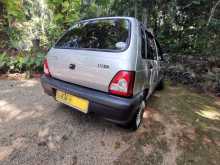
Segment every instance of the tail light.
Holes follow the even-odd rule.
[[[49,69],[48,62],[46,58],[45,57],[44,64],[44,74],[47,76],[51,76]]]
[[[109,86],[109,92],[114,95],[129,97],[133,95],[133,89],[135,77],[135,72],[133,71],[119,71],[114,77],[111,82]]]

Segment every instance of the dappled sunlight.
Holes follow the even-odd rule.
[[[152,96],[159,98],[161,97],[161,94],[160,93],[156,93]]]
[[[6,146],[0,146],[0,161],[2,161],[6,159],[7,159],[8,156],[16,149],[18,149],[22,147],[22,145],[23,147],[25,143],[25,139],[23,138],[19,138],[15,139],[12,143],[12,145]]]
[[[39,83],[35,80],[29,80],[27,81],[23,81],[25,82],[17,86],[20,87],[32,87],[38,84]]]
[[[4,94],[5,95],[13,91],[11,90],[13,89],[8,89],[0,92],[2,93],[0,94]],[[1,102],[0,105],[1,107]]]
[[[48,128],[40,129],[38,133],[39,138],[43,138],[49,135],[49,128],[47,127]]]
[[[217,99],[214,103],[217,105],[220,106],[220,99],[218,101]],[[219,108],[220,108],[220,107],[219,107]]]
[[[220,120],[220,110],[217,109],[217,108],[205,105],[202,109],[197,112],[196,113],[201,116],[212,120]]]
[[[12,120],[21,120],[27,118],[31,118],[29,117],[33,118],[40,117],[41,115],[41,113],[39,113],[33,110],[31,111],[22,111],[22,109],[18,109],[20,108],[14,106],[14,105],[8,103],[8,102],[4,100],[0,100],[0,123],[4,122],[8,122]],[[36,109],[42,109],[42,106],[40,106]]]
[[[35,103],[34,105],[35,107],[35,111],[42,112],[45,114],[46,113],[48,112],[45,112],[45,109],[44,105],[38,104],[40,103]]]
[[[3,161],[5,159],[13,152],[14,148],[11,146],[3,146],[5,147],[0,147],[0,161]]]
[[[177,91],[180,90],[179,86],[169,86],[169,89],[173,91]]]
[[[147,119],[150,118],[151,114],[151,112],[150,111],[146,111],[146,109],[143,115],[143,118]]]
[[[31,111],[27,112],[23,112],[15,118],[15,119],[19,120],[31,117],[32,118],[36,117],[36,113],[34,111]]]
[[[157,110],[148,106],[145,108],[145,110],[143,116],[144,119],[148,119],[152,117],[157,111]]]
[[[41,91],[40,88],[38,89],[35,88],[39,85],[39,81],[32,79],[33,80],[17,81],[5,81],[5,87],[2,87],[0,92],[1,96],[0,103],[0,123],[5,124],[8,122],[16,122],[15,120],[19,121],[27,119],[31,119],[40,117],[46,113],[42,113],[44,109],[43,105],[40,104],[36,102],[38,100],[34,99],[35,97],[36,93],[32,92],[35,90]],[[35,96],[33,99],[29,99],[29,94],[31,97],[31,95]],[[41,95],[41,93],[38,94]]]
[[[0,109],[0,115],[1,115],[0,119],[0,123],[3,122],[8,122],[12,120],[20,120],[28,118],[36,118],[41,116],[41,114],[39,113],[34,112],[36,111],[32,111],[22,112],[22,111],[18,109],[13,106],[10,105],[8,108],[10,109]]]
[[[161,97],[156,99],[150,99],[149,102],[149,106],[155,108],[164,112],[176,112],[185,115],[181,118],[191,121],[195,121],[197,118],[198,120],[198,115],[203,118],[209,119],[211,123],[211,121],[220,121],[220,100],[217,98],[207,95],[198,94],[198,93],[192,91],[187,88],[180,86],[176,87],[172,87],[168,86],[165,90],[161,92],[157,92],[153,95],[158,96],[156,95],[161,95]],[[144,117],[147,118],[149,114],[144,114]]]
[[[1,121],[6,121],[6,122],[11,120],[18,116],[21,112],[22,111],[12,105],[7,103],[7,101],[1,100],[0,101],[0,105],[1,103],[0,110],[0,115]],[[4,106],[4,107],[2,106],[3,104]]]
[[[169,96],[174,97],[180,97],[186,95],[186,91],[182,90],[181,90],[178,88],[177,87],[174,91],[172,88],[173,87],[168,88],[170,89],[170,92],[168,94]]]
[[[0,100],[0,107],[4,106],[8,104],[8,102],[4,100]]]

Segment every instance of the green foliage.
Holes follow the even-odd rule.
[[[0,53],[0,73],[3,72],[7,71],[8,69],[8,65],[10,61],[10,60],[6,53],[4,52],[5,53]]]
[[[5,72],[7,71],[12,73],[17,72],[21,73],[27,71],[33,72],[31,71],[39,72],[43,72],[43,61],[45,57],[45,53],[39,52],[34,56],[29,55],[22,52],[20,52],[17,56],[13,57],[9,57],[6,53],[1,53],[0,56],[0,71],[4,73]]]
[[[39,46],[46,47],[48,42],[47,37],[47,31],[49,24],[50,26],[51,19],[50,21],[51,14],[47,7],[46,1],[42,0],[38,1],[39,0],[9,0],[7,1],[3,1],[4,6],[6,11],[4,17],[6,21],[8,24],[5,30],[7,33],[9,37],[10,41],[10,46],[17,49],[22,50],[31,50],[33,46],[34,46],[33,41],[37,39],[41,41]]]
[[[7,9],[7,18],[11,21],[13,21],[13,19],[24,20],[25,14],[23,11],[22,1],[18,0],[6,0],[8,1],[3,1],[3,2],[5,5]]]
[[[37,56],[33,58],[34,63],[33,64],[33,68],[31,68],[35,71],[39,72],[43,72],[43,61],[45,57],[45,53],[39,52],[35,55]]]
[[[66,0],[0,0],[0,38],[9,41],[5,42],[0,41],[2,47],[5,47],[6,43],[9,48],[15,48],[22,52],[27,51],[31,52],[37,46],[37,50],[50,48],[61,35],[65,31],[75,22],[81,19],[103,16],[130,16],[135,17],[153,29],[155,34],[159,39],[164,49],[172,53],[200,55],[202,54],[206,56],[213,55],[220,55],[220,6],[218,3],[219,0],[168,0],[112,0],[73,0],[75,1]],[[22,59],[18,62],[11,62],[11,68],[18,68],[19,71],[23,69]],[[7,37],[3,37],[2,34],[7,34]],[[29,58],[24,61],[31,61]],[[19,63],[19,67],[17,67],[17,63]]]
[[[53,13],[53,17],[52,22],[53,23],[57,25],[61,26],[61,30],[62,28],[66,28],[69,26],[73,24],[73,22],[80,19],[80,9],[81,1],[79,0],[70,1],[66,0],[48,0],[48,7],[49,11],[51,9]]]

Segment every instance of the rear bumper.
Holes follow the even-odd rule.
[[[102,117],[115,123],[121,124],[125,124],[129,122],[130,121],[137,110],[140,103],[143,98],[143,94],[141,93],[131,98],[124,98],[111,95],[107,93],[102,92],[76,85],[52,78],[43,75],[41,78],[41,83],[44,89],[45,93],[55,98],[55,94],[56,90],[60,90],[67,93],[83,98],[89,100],[89,108],[88,112],[90,113],[93,112],[98,115],[102,116]]]

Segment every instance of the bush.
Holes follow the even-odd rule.
[[[45,57],[45,53],[40,52],[39,51],[33,59],[32,57],[33,63],[32,67],[33,71],[41,73],[42,71],[43,73],[43,61]]]
[[[17,72],[21,73],[26,72],[36,72],[40,73],[43,72],[43,62],[45,55],[45,53],[39,52],[34,55],[26,54],[22,52],[19,53],[19,54],[14,57],[11,57],[5,53],[1,53],[0,56],[0,73],[7,73],[5,72],[13,73]]]
[[[8,66],[10,65],[8,65],[10,61],[10,59],[5,52],[4,53],[0,53],[0,74],[5,72],[9,69]]]

